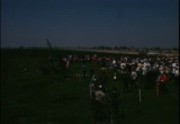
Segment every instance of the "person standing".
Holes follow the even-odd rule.
[[[109,114],[107,105],[106,96],[105,92],[102,85],[99,85],[96,91],[95,92],[95,103],[94,101],[95,107],[94,111],[95,113],[95,123],[98,124],[108,124],[108,118],[109,120],[108,115]]]
[[[132,69],[131,74],[131,80],[130,85],[131,89],[137,88],[137,83],[136,85],[137,81],[137,76],[138,76],[136,71],[134,70],[136,69]]]
[[[118,88],[113,88],[111,93],[110,94],[111,104],[112,108],[112,112],[113,120],[115,123],[118,122],[119,122],[119,117],[118,119],[119,111],[119,107],[121,100],[120,94],[117,89]]]
[[[127,70],[124,70],[121,75],[122,77],[122,83],[123,87],[122,92],[124,93],[129,91],[130,77],[130,76]]]
[[[159,95],[167,92],[166,84],[168,80],[168,77],[166,73],[162,73],[164,74],[161,74],[158,78],[156,82],[157,82],[156,85],[156,95],[159,96]]]

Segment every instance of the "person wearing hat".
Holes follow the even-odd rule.
[[[109,114],[106,100],[105,99],[106,95],[103,89],[103,87],[104,86],[100,85],[96,88],[98,89],[95,91],[95,123],[100,124],[106,124],[108,121],[108,114]]]
[[[104,94],[102,85],[99,85],[97,90],[95,92],[95,100],[99,102],[103,102],[103,100],[105,97],[105,92]]]

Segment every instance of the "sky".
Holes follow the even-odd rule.
[[[76,47],[80,46],[83,47],[104,46],[115,47],[113,46],[142,47],[158,47],[169,48],[178,47],[179,41],[179,0],[1,0],[1,47],[18,47],[22,46],[27,47],[47,47],[46,40],[48,38],[53,47]]]

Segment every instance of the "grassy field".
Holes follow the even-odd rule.
[[[90,109],[89,90],[89,86],[90,78],[86,78],[82,79],[72,76],[68,78],[64,78],[63,73],[57,73],[43,74],[40,70],[41,65],[47,62],[48,54],[49,50],[45,49],[2,49],[1,52],[1,118],[1,124],[93,124],[93,114]],[[156,97],[154,88],[150,89],[142,89],[142,103],[139,105],[136,91],[130,92],[124,95],[121,102],[120,106],[120,110],[124,109],[125,117],[120,119],[122,124],[178,124],[179,106],[178,89],[174,82],[170,82],[168,85],[169,91],[168,93],[163,95],[158,98]],[[53,53],[55,57],[61,57],[66,56],[69,54],[83,55],[87,53],[81,52],[54,50]],[[78,64],[73,64],[69,71],[70,75],[75,73],[80,72],[80,66],[82,65]],[[119,90],[121,90],[121,82],[120,81],[113,84],[113,82],[109,81],[109,85],[118,85]],[[111,56],[120,56],[118,54]],[[95,53],[88,53],[89,55],[93,54]],[[103,53],[99,54],[97,55],[104,55]]]

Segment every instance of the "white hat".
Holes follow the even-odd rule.
[[[99,85],[99,88],[102,88],[102,85]]]

